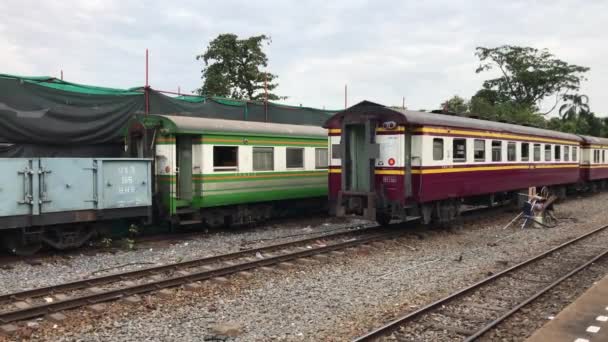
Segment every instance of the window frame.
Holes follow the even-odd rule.
[[[503,141],[499,140],[492,140],[491,143],[491,151],[492,155],[491,158],[492,162],[501,162],[503,161],[502,154]],[[495,159],[495,151],[498,151],[498,158]],[[498,143],[497,147],[496,145],[495,147],[495,143]]]
[[[486,144],[486,140],[484,139],[474,139],[473,144],[474,142],[473,151],[474,162],[486,162],[486,149],[487,151]],[[483,151],[483,156],[482,158],[478,158],[476,154],[476,153],[481,151],[482,153]],[[480,145],[484,148],[482,150],[478,149],[477,142],[479,142],[483,143]]]
[[[467,161],[467,139],[465,138],[453,138],[452,145],[452,159],[453,163],[466,163]],[[456,158],[456,141],[464,143],[464,157],[462,158]]]
[[[433,160],[436,161],[443,161],[445,156],[444,149],[444,139],[442,138],[433,138],[433,143],[432,145],[433,151],[432,150],[433,155]],[[440,158],[437,158],[436,153],[436,145],[435,147],[436,142],[439,142],[441,145],[441,154]]]
[[[239,168],[239,155],[240,151],[239,146],[227,145],[213,145],[213,171],[216,172],[238,172]],[[235,166],[217,166],[215,156],[216,158],[216,148],[230,148],[235,150],[236,151],[235,156]]]
[[[540,144],[533,144],[533,160],[534,162],[538,162],[542,161],[542,144],[538,143]]]
[[[544,152],[544,160],[545,162],[552,161],[553,152],[552,145],[550,144],[544,144],[543,150]],[[549,158],[546,157],[548,156]],[[547,148],[548,146],[548,150]]]
[[[275,149],[274,147],[264,146],[253,146],[252,149],[252,170],[255,171],[274,171],[275,169],[275,164],[274,159]],[[260,150],[261,149],[270,150],[271,154],[271,165],[270,169],[256,169],[255,159],[256,153],[256,149]]]
[[[524,162],[524,161],[526,162],[530,161],[530,143],[526,142],[522,142],[520,145],[520,151],[521,161]],[[524,158],[524,156],[524,144],[526,147],[526,153]]]
[[[328,148],[319,147],[315,147],[317,148],[314,148],[315,162],[315,169],[318,170],[328,169],[329,167],[329,152]],[[320,150],[325,150],[326,157],[324,161],[325,161],[325,165],[323,166],[324,165],[319,166],[317,163],[319,159],[317,157],[317,151],[319,151]]]
[[[507,160],[508,162],[512,162],[517,161],[517,143],[515,142],[507,142]],[[511,157],[510,152],[513,152],[512,159]],[[512,146],[512,150],[511,148]]]
[[[570,158],[571,158],[570,153],[570,146],[566,145],[565,145],[563,150],[564,156],[563,161],[567,161],[565,162],[571,161]]]
[[[285,165],[286,169],[301,169],[305,167],[305,148],[301,147],[287,147],[285,150]],[[288,153],[290,151],[301,151],[301,166],[289,166]]]
[[[571,162],[572,161],[578,162],[578,146],[572,146]]]

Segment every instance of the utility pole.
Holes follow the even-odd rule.
[[[146,49],[145,60],[145,86],[144,90],[145,98],[145,115],[149,114],[149,62],[149,53],[148,49]]]
[[[264,79],[264,93],[265,91],[264,100],[265,118],[265,122],[268,122],[268,95],[267,76],[269,74],[265,73],[264,74],[265,78]]]
[[[344,108],[346,109],[348,106],[347,100],[348,92],[347,84],[345,84],[344,91]]]

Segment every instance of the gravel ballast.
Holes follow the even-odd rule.
[[[608,193],[565,202],[556,206],[557,217],[564,217],[556,228],[520,230],[517,225],[502,229],[517,213],[498,213],[486,218],[473,219],[449,230],[432,230],[398,239],[373,248],[349,251],[313,265],[299,265],[291,270],[256,271],[252,278],[232,277],[229,284],[220,285],[206,282],[197,293],[176,292],[176,297],[160,299],[153,295],[145,297],[148,304],[128,307],[115,302],[107,312],[92,318],[87,314],[70,320],[70,324],[54,326],[43,321],[31,334],[34,339],[98,341],[112,340],[125,341],[157,340],[170,341],[190,341],[213,340],[224,327],[233,328],[228,340],[245,341],[292,340],[297,341],[346,341],[382,324],[401,313],[412,310],[560,243],[607,223],[604,211]],[[83,273],[136,259],[115,254],[94,267],[81,267],[80,264],[97,262],[91,257],[75,258],[71,265]],[[46,264],[38,266],[19,265],[30,279],[38,279],[41,272],[56,272],[46,277],[64,276],[61,272],[75,272],[68,266],[57,268]],[[155,253],[156,260],[170,261],[171,252],[177,258],[193,258],[189,253],[209,245],[202,241],[200,247],[186,246]],[[243,235],[232,238],[224,238],[223,247],[242,240]],[[16,267],[0,274],[0,279],[7,279],[9,272],[19,273]],[[145,251],[124,252],[132,256]],[[264,234],[260,231],[243,234]],[[137,256],[146,261],[145,254]],[[118,257],[128,258],[118,261]]]
[[[18,262],[0,266],[0,294],[10,293],[35,288],[53,285],[69,281],[89,278],[98,276],[168,264],[259,247],[271,244],[286,242],[344,230],[348,228],[370,226],[367,222],[360,220],[348,220],[326,218],[307,220],[287,220],[281,223],[275,223],[255,228],[232,230],[208,234],[202,234],[169,244],[154,242],[136,244],[134,249],[111,249],[111,252],[97,251],[90,253],[84,248],[81,254],[70,253],[41,258],[35,261]]]

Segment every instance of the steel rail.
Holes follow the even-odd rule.
[[[260,253],[314,242],[319,239],[336,238],[343,236],[356,235],[373,231],[376,227],[345,231],[336,233],[321,235],[309,238],[264,246],[257,248],[224,254],[190,260],[171,264],[157,266],[136,270],[112,274],[86,279],[73,281],[46,287],[32,289],[8,294],[0,295],[0,304],[5,304],[15,300],[23,300],[28,298],[37,297],[95,286],[113,282],[167,271],[206,265],[225,260],[226,259],[236,259],[260,252]]]
[[[493,275],[475,283],[467,287],[429,304],[410,313],[400,317],[362,336],[355,338],[352,342],[358,342],[371,341],[387,334],[397,329],[405,323],[411,321],[421,315],[431,311],[433,309],[445,304],[495,280],[527,265],[533,262],[540,260],[553,253],[608,228],[607,224],[563,243],[557,246]]]
[[[390,239],[405,234],[405,232],[390,232],[386,233],[380,233],[358,239],[346,241],[324,246],[280,255],[243,263],[222,267],[215,269],[196,272],[191,274],[175,276],[151,282],[113,289],[98,293],[93,293],[54,302],[41,304],[22,309],[0,313],[0,322],[7,323],[33,318],[59,311],[76,308],[87,305],[118,299],[162,289],[228,275],[261,267],[320,254],[351,247],[380,240]]]
[[[564,281],[568,279],[577,273],[588,267],[595,262],[608,254],[608,249],[607,248],[587,262],[571,271],[557,280],[521,302],[509,311],[483,327],[474,334],[466,338],[465,341],[473,341],[480,337],[522,308]]]

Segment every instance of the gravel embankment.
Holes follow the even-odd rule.
[[[122,249],[111,249],[111,253],[102,251],[91,253],[84,248],[81,254],[70,254],[45,257],[36,261],[18,262],[0,266],[0,294],[10,293],[32,288],[47,286],[74,280],[84,279],[107,274],[144,268],[244,250],[266,245],[302,239],[328,233],[340,231],[347,227],[364,226],[369,223],[359,220],[347,220],[331,218],[324,219],[290,220],[249,229],[242,229],[199,235],[167,245],[166,243],[155,241],[136,244],[134,250]]]
[[[400,313],[412,310],[499,270],[608,222],[604,212],[608,193],[557,204],[557,216],[565,217],[555,229],[522,229],[515,225],[507,229],[501,228],[514,217],[515,213],[496,214],[486,219],[476,219],[448,230],[435,230],[402,238],[378,248],[356,250],[332,257],[330,261],[310,266],[298,266],[290,271],[255,272],[253,278],[233,277],[229,285],[205,284],[199,293],[191,294],[179,291],[175,298],[161,299],[152,295],[145,298],[144,305],[130,307],[114,302],[109,310],[98,318],[88,312],[70,320],[70,324],[57,326],[43,322],[33,332],[32,338],[69,341],[140,341],[144,340],[187,341],[213,340],[212,327],[217,324],[233,324],[237,330],[231,340],[246,341],[292,340],[297,341],[346,341],[383,323]],[[106,263],[119,264],[125,261],[116,261],[114,255]],[[235,240],[226,242],[226,246],[243,238],[240,234]],[[176,254],[182,257],[190,257],[186,254]],[[83,263],[79,257],[74,263]],[[187,253],[187,249],[175,253]]]

